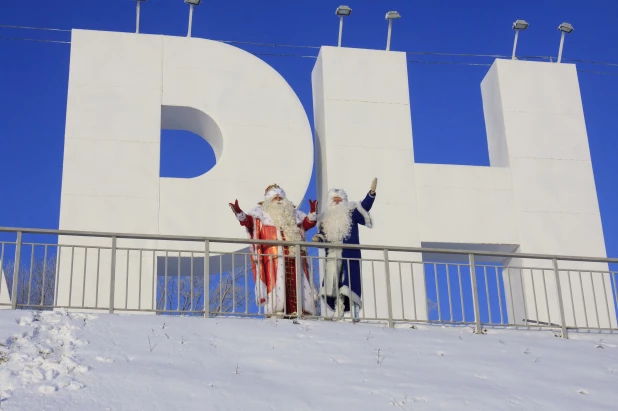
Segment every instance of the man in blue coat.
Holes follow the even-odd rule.
[[[352,312],[353,318],[357,319],[358,311],[362,308],[361,289],[361,270],[360,266],[361,250],[356,249],[327,248],[323,282],[320,292],[320,296],[330,308],[336,312],[338,316],[343,316],[345,312]],[[341,189],[333,189],[329,190],[326,208],[320,215],[318,222],[318,232],[311,241],[337,244],[359,244],[359,223],[369,228],[373,226],[370,212],[376,196],[377,179],[373,179],[369,193],[362,202],[349,202],[345,191]]]

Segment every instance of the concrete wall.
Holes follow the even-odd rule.
[[[512,183],[513,203],[518,231],[520,252],[605,257],[606,253],[580,90],[575,65],[505,60],[497,60],[481,83],[491,166],[509,168]],[[563,272],[561,282],[565,297],[566,320],[569,326],[575,325],[575,315],[580,326],[586,323],[601,327],[616,326],[616,314],[612,304],[613,298],[609,274],[584,275],[580,284],[578,272]],[[525,299],[530,307],[534,307],[533,296],[545,287],[550,290],[549,301],[537,298],[538,313],[528,311],[527,316],[534,320],[559,323],[559,310],[555,295],[555,283],[553,275],[545,276],[545,284],[539,271],[512,269],[509,275],[513,284],[521,284],[520,276],[524,276],[524,291],[521,286],[515,288],[515,299]],[[566,263],[561,263],[561,268],[589,271],[608,271],[607,264]],[[527,260],[511,261],[514,267],[551,268],[551,262]],[[525,315],[521,306],[515,316],[519,319]],[[605,297],[612,306],[608,311]]]

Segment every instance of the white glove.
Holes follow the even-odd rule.
[[[371,194],[374,195],[376,191],[377,185],[377,178],[374,178],[371,184],[370,191]]]

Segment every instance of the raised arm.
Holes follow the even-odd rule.
[[[245,214],[239,206],[237,199],[234,204],[230,203],[229,204],[236,217],[242,226],[243,226],[251,233],[254,227],[253,220],[253,216]]]
[[[366,211],[369,212],[371,209],[375,200],[375,192],[373,196],[370,194],[372,193],[368,193],[361,203],[362,208]]]
[[[375,200],[376,194],[377,178],[372,181],[370,189],[368,193],[357,208],[353,212],[352,217],[355,222],[359,224],[363,225],[369,228],[373,228],[371,217],[369,213],[372,207]]]
[[[369,192],[361,203],[362,208],[368,212],[370,211],[373,205],[375,198],[376,194],[377,182],[377,178],[374,178],[371,185]]]
[[[307,231],[313,228],[317,223],[317,208],[318,202],[316,199],[315,201],[309,200],[310,206],[310,212],[304,219],[302,223],[303,224],[303,228],[306,232]]]

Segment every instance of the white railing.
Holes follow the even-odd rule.
[[[281,314],[290,317],[341,319],[319,298],[312,300],[313,307],[303,307],[302,286],[307,280],[299,269],[304,263],[308,269],[311,286],[316,292],[320,290],[325,264],[324,247],[356,248],[363,250],[363,258],[359,260],[362,304],[355,321],[383,321],[392,327],[396,322],[462,324],[473,325],[476,333],[483,333],[483,326],[527,328],[556,328],[566,339],[568,330],[618,331],[616,323],[618,271],[609,269],[618,259],[404,247],[336,245],[316,243],[270,242],[256,240],[7,228],[0,228],[1,233],[15,236],[15,241],[0,241],[0,264],[4,277],[0,283],[0,295],[10,296],[0,305],[11,308],[88,310],[114,312],[138,312],[169,315],[221,316],[226,315],[264,317],[267,307],[256,304],[254,275],[251,261],[258,256],[250,251],[249,244],[283,245],[296,248],[295,257],[261,253],[258,257],[270,262],[294,259],[296,270],[296,308]],[[345,259],[341,262],[348,267],[356,260]]]

